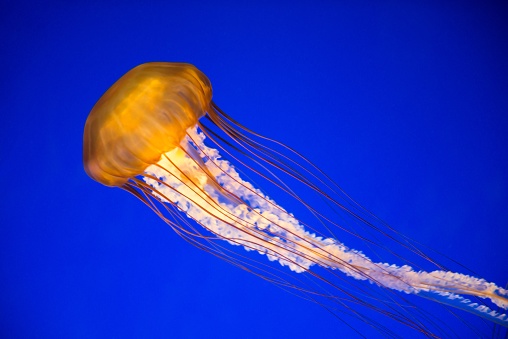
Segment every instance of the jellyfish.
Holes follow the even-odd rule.
[[[152,62],[139,65],[128,72],[109,88],[92,109],[85,123],[83,158],[85,171],[93,180],[110,187],[118,187],[136,196],[186,241],[282,288],[320,305],[339,318],[354,317],[386,335],[394,334],[390,326],[372,319],[368,312],[379,312],[396,322],[433,338],[449,330],[430,314],[414,312],[407,296],[415,295],[470,312],[498,325],[508,326],[508,290],[480,278],[448,270],[422,250],[416,242],[399,233],[353,200],[315,165],[288,146],[249,130],[224,112],[212,100],[212,88],[209,79],[193,65],[182,63]],[[359,240],[371,254],[348,247],[340,238],[341,234]],[[298,204],[306,218],[291,213],[278,203],[278,199]],[[296,185],[321,200],[319,208],[296,190]],[[421,262],[410,260],[398,253],[395,247],[410,253]],[[398,262],[393,264],[384,262],[380,251]],[[270,188],[278,198],[272,198],[259,183]],[[362,282],[353,285],[353,279]]]

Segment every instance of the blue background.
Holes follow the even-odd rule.
[[[232,2],[207,3],[135,2],[31,2],[5,1],[0,5],[1,61],[0,93],[1,113],[0,173],[3,197],[0,207],[0,336],[6,338],[109,338],[150,337],[183,338],[210,337],[233,338],[340,337],[353,335],[322,308],[300,299],[185,243],[139,201],[120,190],[103,187],[88,178],[82,168],[82,130],[89,111],[105,90],[128,69],[146,61],[182,61],[195,64],[212,80],[215,101],[222,109],[253,130],[285,142],[313,160],[357,200],[405,234],[452,257],[490,281],[503,285],[508,281],[508,151],[508,6],[485,2],[424,4],[349,2],[262,2],[245,6]],[[472,336],[457,327],[458,336]]]

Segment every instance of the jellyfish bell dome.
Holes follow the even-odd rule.
[[[185,63],[149,62],[138,66],[130,70],[111,86],[97,102],[87,118],[84,133],[83,158],[85,171],[93,179],[107,186],[121,186],[130,178],[140,174],[150,165],[158,162],[161,155],[178,146],[188,128],[195,125],[200,117],[210,110],[212,95],[212,88],[209,79],[193,65]]]

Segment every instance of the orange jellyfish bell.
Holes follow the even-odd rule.
[[[196,125],[197,121],[209,110],[212,97],[212,89],[209,79],[193,65],[184,63],[152,62],[140,65],[129,71],[110,87],[94,106],[88,117],[85,125],[83,158],[85,171],[93,179],[107,186],[121,186],[130,178],[140,174],[150,165],[158,162],[161,155],[178,146],[185,135],[187,128]]]

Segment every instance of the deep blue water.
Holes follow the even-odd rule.
[[[0,173],[3,196],[0,212],[0,336],[4,338],[211,338],[351,337],[355,334],[320,307],[298,298],[185,243],[139,201],[119,189],[104,188],[87,177],[82,166],[82,133],[87,114],[104,91],[127,70],[146,61],[180,61],[195,64],[212,80],[215,103],[250,129],[285,142],[313,160],[354,198],[403,233],[459,261],[485,279],[504,286],[508,281],[508,174],[508,6],[491,3],[434,4],[376,3],[287,2],[240,5],[234,2],[174,4],[170,2],[76,2],[72,4],[4,1],[0,9],[1,113]],[[455,328],[458,337],[473,337],[465,327]]]

